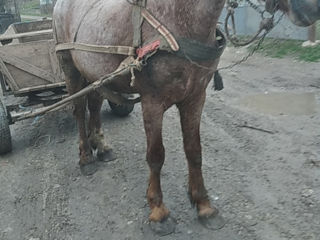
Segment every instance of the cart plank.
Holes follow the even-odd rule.
[[[28,22],[18,23],[11,25],[14,27],[15,31],[14,33],[16,34],[34,32],[39,31],[52,29],[52,20],[47,19],[49,20],[34,21]],[[45,34],[34,36],[24,37],[16,39],[18,43],[24,43],[33,41],[48,40],[53,38],[53,34],[51,33],[47,33],[49,34]]]
[[[32,32],[22,33],[7,35],[6,34],[1,36],[0,37],[0,41],[16,39],[26,37],[31,37],[45,35],[52,34],[53,32],[53,30],[52,29],[48,29],[46,30],[36,31]]]
[[[52,40],[45,40],[41,41],[31,42],[19,44],[7,45],[0,47],[0,56],[4,61],[6,66],[12,77],[8,82],[15,81],[11,85],[15,84],[18,88],[11,89],[16,93],[19,89],[30,89],[31,92],[33,87],[37,89],[37,87],[55,83],[60,83],[64,81],[63,75],[54,52],[52,52],[54,47]]]
[[[1,58],[0,59],[0,67],[1,71],[9,81],[7,82],[10,88],[15,91],[19,89],[19,87],[16,83],[13,77],[10,72]]]
[[[6,63],[8,63],[13,66],[24,71],[40,78],[51,83],[54,82],[55,82],[55,76],[49,72],[46,71],[42,69],[20,59],[16,57],[6,53],[2,51],[0,51],[0,58]]]

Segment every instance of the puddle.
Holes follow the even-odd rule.
[[[242,99],[238,102],[242,107],[248,108],[254,111],[266,114],[275,115],[293,115],[297,116],[302,115],[310,115],[316,113],[316,98],[314,93],[297,93],[281,92],[279,93],[272,93],[262,94],[247,96]]]

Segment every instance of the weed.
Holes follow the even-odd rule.
[[[320,61],[320,45],[313,47],[302,47],[302,45],[303,41],[291,40],[268,39],[266,39],[258,51],[267,56],[277,58],[292,57],[299,60],[303,61],[312,62],[316,62]]]

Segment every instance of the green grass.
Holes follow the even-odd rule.
[[[291,57],[298,60],[302,61],[311,62],[319,62],[320,60],[320,45],[313,47],[302,47],[302,45],[303,41],[291,40],[282,40],[270,39],[266,39],[258,51],[259,52],[267,56],[278,58]]]
[[[31,0],[33,1],[28,1],[22,4],[21,7],[21,8],[26,9],[39,9],[40,7],[40,1],[38,0]]]
[[[20,14],[25,15],[39,16],[40,14],[40,4],[39,0],[31,0],[33,1],[28,1],[20,5]]]
[[[40,1],[38,0],[31,0],[33,1],[28,1],[20,5],[20,14],[22,15],[39,16],[45,17],[49,17],[52,15],[50,14],[41,14],[40,11]]]

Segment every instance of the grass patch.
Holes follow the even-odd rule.
[[[28,1],[24,2],[21,6],[22,9],[39,9],[40,7],[40,1],[38,0],[31,0],[33,1]]]
[[[33,0],[31,1],[27,1],[21,4],[20,7],[20,14],[23,15],[38,16],[45,17],[49,17],[52,15],[50,14],[41,14],[40,11],[40,1],[38,0]]]
[[[39,16],[40,14],[40,1],[38,0],[31,0],[33,1],[28,1],[21,4],[20,7],[20,14],[25,15]]]
[[[259,52],[267,56],[278,58],[291,57],[297,59],[301,61],[312,62],[316,62],[320,61],[320,45],[313,47],[302,47],[302,45],[303,41],[291,40],[266,39],[258,51]],[[251,47],[251,51],[252,49],[254,47]]]

